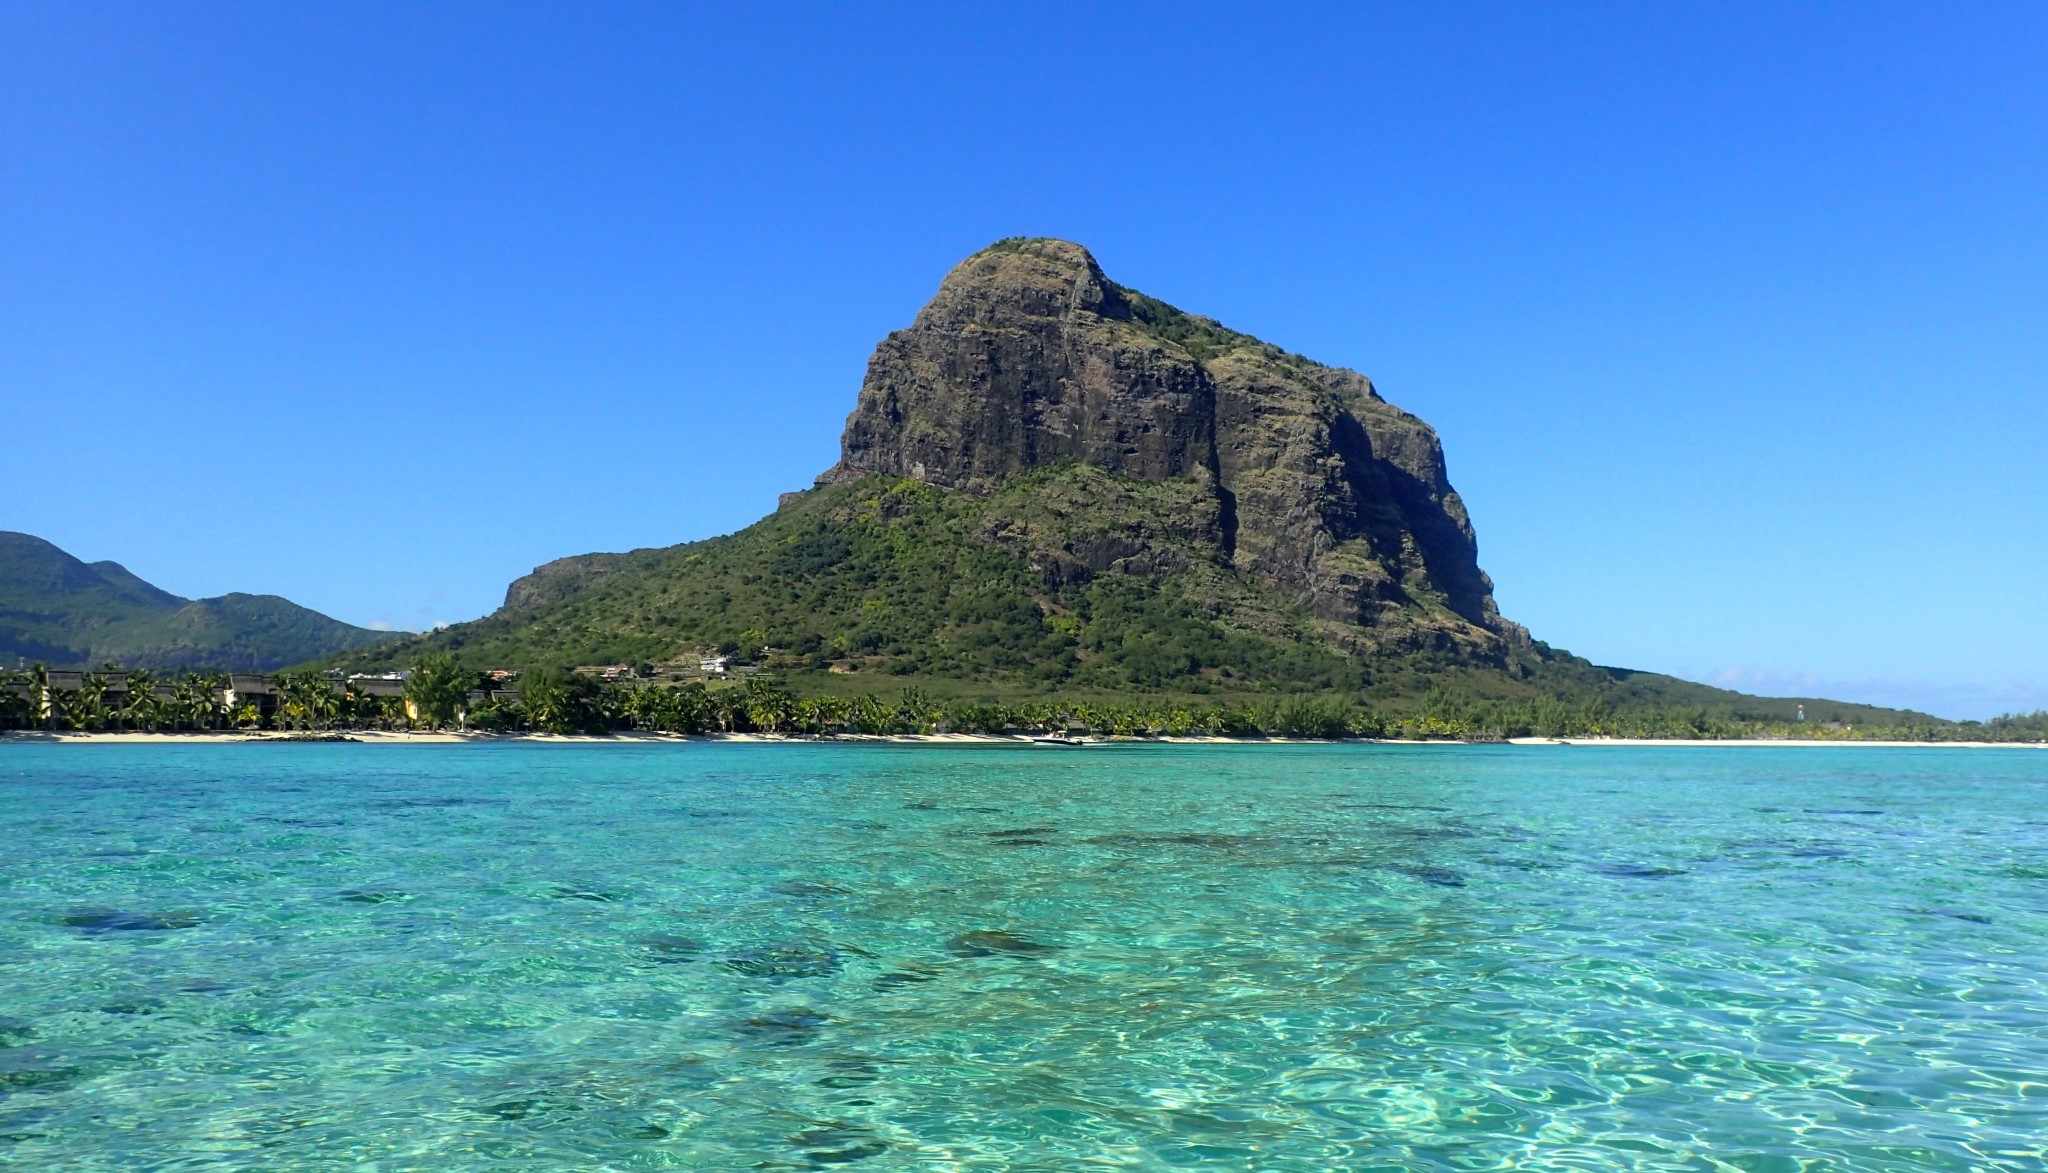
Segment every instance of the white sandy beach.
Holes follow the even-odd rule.
[[[523,743],[548,744],[670,744],[700,742],[767,743],[804,742],[868,742],[920,744],[1030,744],[1031,735],[966,734],[890,735],[839,734],[828,737],[755,733],[672,734],[623,731],[607,735],[563,735],[539,733],[471,733],[451,731],[416,732],[353,730],[327,734],[233,731],[165,733],[150,732],[8,731],[0,734],[0,743],[127,744],[157,744],[354,743],[388,745]],[[1181,738],[1125,739],[1134,742],[1147,740],[1227,743],[1236,739],[1189,737]]]
[[[1537,738],[1509,738],[1509,744],[1529,746],[1707,747],[1774,748],[1797,747],[1925,748],[1983,748],[2000,749],[2023,748],[2039,749],[2048,748],[2048,743],[2034,742],[1922,741],[1837,739],[1719,739]]]
[[[918,735],[839,734],[827,737],[749,733],[676,734],[621,732],[608,735],[565,735],[526,733],[407,732],[360,730],[330,734],[230,731],[167,733],[138,732],[0,731],[0,744],[152,744],[157,745],[287,743],[401,745],[520,743],[545,744],[673,744],[699,742],[758,743],[878,743],[956,745],[1033,743],[1033,735],[945,733]],[[1545,738],[1510,738],[1505,744],[1527,747],[1691,747],[1738,748],[1833,747],[1894,748],[2048,749],[2048,743],[1958,741],[1954,742],[1833,739],[1699,739]],[[1316,739],[1192,736],[1096,737],[1094,744],[1214,744],[1219,745],[1326,744]],[[1458,745],[1503,743],[1440,740],[1356,739],[1359,743],[1389,745]]]

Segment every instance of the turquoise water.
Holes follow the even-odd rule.
[[[698,744],[669,746],[0,746],[0,1165],[73,1170],[328,1169],[1331,1169],[2038,1170],[2048,1164],[2048,757],[2043,751],[1295,746],[1057,749]]]

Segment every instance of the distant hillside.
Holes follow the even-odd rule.
[[[1466,509],[1448,479],[1438,438],[1426,423],[1385,401],[1364,376],[1311,361],[1109,281],[1082,247],[1058,240],[1004,240],[959,264],[912,323],[876,347],[834,467],[764,520],[728,536],[661,549],[562,558],[513,583],[495,615],[341,659],[354,666],[396,666],[427,651],[450,651],[475,668],[623,663],[689,671],[713,648],[776,670],[800,691],[848,694],[914,686],[953,697],[1347,693],[1396,710],[1446,693],[1484,703],[1550,700],[1633,707],[1680,707],[1757,721],[1793,721],[1797,699],[1751,697],[1659,675],[1601,668],[1545,645],[1499,614]],[[1896,724],[1930,719],[1867,706],[1807,700],[1809,721]]]
[[[108,662],[159,670],[190,668],[263,671],[346,651],[366,649],[400,636],[348,625],[277,596],[236,593],[191,601],[157,588],[111,560],[87,564],[41,538],[0,530],[0,661],[10,668],[16,658],[57,667],[95,667]]]

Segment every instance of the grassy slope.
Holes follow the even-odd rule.
[[[1768,701],[1650,674],[1618,674],[1539,646],[1496,668],[1420,655],[1363,659],[1332,644],[1330,627],[1221,566],[1199,523],[1200,496],[1189,483],[1135,481],[1091,467],[1067,466],[1017,478],[986,499],[884,477],[816,490],[736,534],[675,547],[583,558],[556,574],[529,581],[533,603],[423,637],[354,654],[340,661],[358,667],[399,666],[428,650],[451,650],[473,667],[617,663],[693,666],[699,650],[721,647],[770,662],[801,692],[848,695],[918,686],[942,697],[1006,699],[1059,694],[1082,698],[1164,693],[1239,698],[1277,692],[1345,692],[1397,711],[1438,689],[1487,700],[1593,696],[1621,704],[1684,705],[1761,719],[1789,719],[1794,701]],[[1900,715],[1864,706],[1809,701],[1811,719],[1868,722]],[[1128,556],[1122,569],[1079,570],[1076,562]]]

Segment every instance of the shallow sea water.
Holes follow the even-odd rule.
[[[2038,1170],[2048,1166],[2048,753],[2035,751],[1315,746],[978,747],[690,744],[669,746],[0,746],[0,1165],[71,1170],[998,1169]]]

